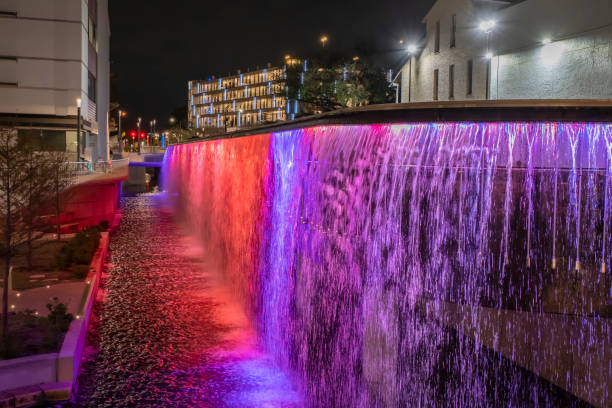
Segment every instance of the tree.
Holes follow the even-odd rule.
[[[2,235],[0,250],[4,258],[4,277],[2,311],[2,331],[4,341],[8,335],[8,289],[10,265],[15,250],[20,246],[25,244],[27,248],[27,258],[28,268],[32,268],[32,255],[35,241],[44,236],[44,224],[41,220],[41,214],[49,210],[49,203],[55,203],[55,217],[57,225],[57,236],[60,240],[60,195],[65,195],[65,191],[71,180],[69,169],[66,163],[66,155],[62,152],[38,152],[26,141],[20,141],[16,129],[0,128],[0,216]]]
[[[372,63],[353,58],[352,59],[336,57],[312,61],[309,64],[309,69],[303,73],[303,81],[301,75],[294,77],[289,75],[289,98],[300,100],[305,114],[328,111],[348,107],[354,107],[391,102],[393,97],[388,84],[385,71]]]
[[[70,185],[72,185],[73,177],[67,163],[67,157],[65,152],[47,152],[44,156],[43,167],[47,169],[48,179],[47,186],[44,193],[51,199],[47,202],[52,202],[55,216],[56,235],[57,241],[61,240],[61,222],[60,218],[61,212],[61,202],[62,198],[66,201]]]
[[[23,219],[23,227],[25,231],[25,239],[27,247],[27,266],[30,271],[32,268],[32,263],[33,243],[44,235],[44,232],[40,230],[43,225],[40,220],[39,215],[43,205],[46,201],[47,182],[48,176],[47,177],[46,166],[40,161],[41,154],[35,152],[33,148],[29,145],[23,145],[21,149],[21,153],[26,160],[24,170],[26,172],[24,180],[24,193],[23,202],[24,206],[22,215]]]
[[[27,195],[28,179],[30,175],[28,169],[28,156],[23,154],[23,149],[18,143],[17,131],[14,129],[0,128],[0,219],[2,223],[2,239],[0,250],[5,260],[4,271],[2,313],[2,332],[4,341],[8,340],[8,297],[9,275],[12,256],[16,247],[23,242],[22,226],[23,216],[26,207],[24,199]]]

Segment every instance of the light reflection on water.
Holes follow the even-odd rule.
[[[288,375],[276,367],[272,358],[258,349],[255,333],[243,311],[244,307],[235,301],[235,296],[220,283],[205,255],[174,222],[173,216],[163,206],[159,197],[142,196],[123,199],[122,224],[111,240],[111,265],[103,285],[104,304],[98,306],[90,335],[87,360],[83,364],[79,379],[79,392],[71,406],[112,407],[185,406],[196,407],[301,407],[301,399]]]

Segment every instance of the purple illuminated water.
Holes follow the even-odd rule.
[[[610,262],[612,207],[612,128],[609,124],[569,123],[443,123],[386,125],[326,126],[170,147],[164,161],[165,188],[188,233],[201,247],[208,267],[252,327],[252,347],[271,357],[270,373],[277,373],[307,407],[503,407],[612,406],[612,371]],[[186,383],[171,389],[181,400],[181,389],[223,381],[223,375],[213,380],[192,371]],[[202,322],[182,320],[195,337],[211,331]],[[149,234],[135,225],[132,239]],[[160,280],[159,289],[172,283]],[[180,250],[165,253],[180,257]],[[213,405],[226,403],[223,396]]]

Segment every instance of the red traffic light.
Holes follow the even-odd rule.
[[[132,139],[136,138],[137,134],[137,132],[136,131],[132,131],[130,132],[130,136]]]
[[[146,136],[144,132],[141,132],[140,134],[140,138],[143,139],[145,139]]]

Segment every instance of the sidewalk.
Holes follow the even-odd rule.
[[[33,310],[38,316],[45,316],[49,313],[45,305],[53,302],[53,297],[57,298],[58,302],[66,304],[68,308],[68,312],[76,316],[80,308],[86,288],[88,285],[86,281],[74,282],[59,284],[49,285],[45,287],[29,289],[21,291],[14,291],[10,285],[8,298],[10,311],[15,312],[24,311],[28,309]],[[3,295],[0,295],[1,300]]]

